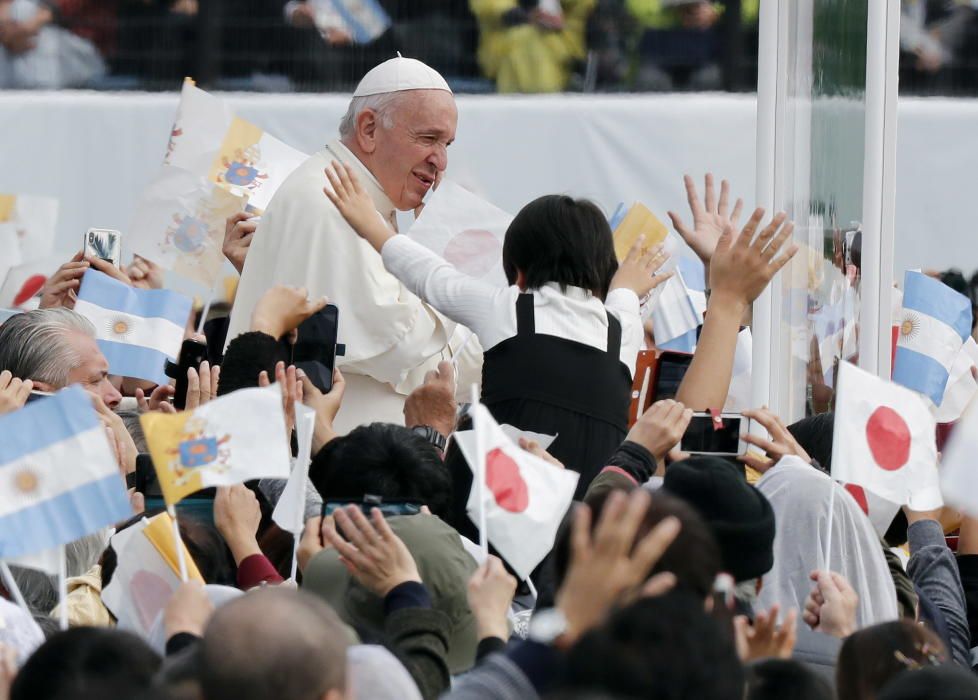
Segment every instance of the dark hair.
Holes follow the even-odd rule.
[[[618,266],[610,227],[602,211],[592,202],[563,195],[545,195],[524,206],[511,223],[505,235],[502,254],[503,267],[509,284],[516,284],[518,270],[523,272],[527,289],[534,290],[548,283],[559,283],[562,289],[571,286],[587,289],[603,300]]]
[[[141,638],[129,632],[113,629],[77,627],[55,635],[38,648],[17,674],[11,688],[11,700],[47,700],[75,698],[83,694],[90,697],[121,698],[137,697],[149,688],[163,660]]]
[[[747,687],[745,700],[782,700],[790,698],[792,700],[834,700],[834,694],[829,683],[798,661],[787,659],[769,659],[747,666]]]
[[[652,502],[636,535],[636,543],[665,518],[672,515],[679,519],[681,526],[679,534],[649,573],[648,577],[661,572],[672,572],[677,578],[676,588],[694,593],[701,601],[712,592],[714,581],[722,566],[719,548],[708,525],[692,507],[680,499],[659,491],[654,494]],[[566,519],[558,534],[553,553],[557,589],[561,585],[567,573],[570,562],[570,519]],[[592,511],[592,527],[596,526],[608,497],[613,491],[609,491],[595,498],[590,504]]]
[[[970,669],[951,664],[948,665],[903,671],[892,678],[881,690],[877,696],[878,700],[973,700],[978,697],[978,679]]]
[[[735,649],[731,633],[705,611],[702,598],[685,592],[673,591],[664,596],[642,599],[614,613],[603,626],[586,634],[569,652],[563,686],[583,690],[601,690],[624,697],[657,700],[678,700],[689,698],[700,700],[726,700],[743,697],[744,671]]]
[[[872,697],[896,674],[909,668],[941,664],[947,661],[947,650],[938,636],[922,625],[906,619],[874,625],[855,632],[844,641],[839,654],[836,669],[836,687],[839,700],[861,700]]]
[[[448,471],[434,446],[422,437],[402,426],[388,423],[374,423],[356,428],[345,436],[335,438],[324,446],[310,464],[309,478],[324,500],[343,499],[361,499],[368,494],[382,497],[385,501],[416,500],[428,506],[432,513],[443,519],[449,514],[452,495],[452,486]]]

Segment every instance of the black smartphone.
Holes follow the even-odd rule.
[[[297,339],[292,349],[292,364],[303,370],[317,388],[324,393],[331,390],[337,352],[338,306],[329,304],[305,321],[297,328]]]
[[[174,407],[179,410],[184,410],[186,406],[186,399],[188,387],[187,370],[192,367],[196,370],[203,361],[208,358],[208,349],[206,344],[192,339],[183,340],[179,356],[178,363],[167,362],[165,369],[166,376],[176,380],[176,385],[173,403]]]
[[[167,508],[157,478],[154,466],[150,454],[141,453],[137,455],[135,477],[132,486],[144,496],[146,512],[154,514]],[[179,515],[190,515],[203,523],[213,523],[213,503],[216,493],[216,489],[212,487],[197,492],[179,502],[176,506]]]
[[[737,456],[745,454],[747,445],[741,437],[749,431],[749,420],[738,413],[720,413],[718,424],[711,413],[695,413],[680,443],[680,450],[692,454],[707,454],[721,456]]]
[[[690,365],[693,354],[670,351],[663,351],[658,359],[654,381],[651,391],[651,399],[650,404],[658,401],[675,398],[681,383]]]
[[[394,516],[409,515],[415,515],[421,513],[421,504],[413,501],[384,502],[376,497],[368,496],[363,499],[350,499],[328,500],[323,503],[321,513],[323,517],[331,515],[337,510],[352,505],[358,506],[363,514],[369,518],[373,509],[378,507],[385,518]]]

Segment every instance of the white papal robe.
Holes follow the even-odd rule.
[[[249,329],[251,313],[262,294],[277,283],[306,287],[313,298],[325,295],[339,307],[339,342],[346,345],[346,355],[336,359],[348,385],[335,427],[341,434],[364,422],[379,421],[403,423],[403,402],[410,392],[423,382],[424,373],[458,352],[459,398],[468,397],[471,383],[480,381],[481,349],[468,330],[450,321],[417,298],[383,267],[381,255],[355,233],[322,191],[327,182],[323,171],[332,159],[352,165],[382,217],[396,229],[395,206],[366,167],[340,141],[333,141],[298,167],[283,183],[264,212],[246,258],[231,315],[227,342]]]

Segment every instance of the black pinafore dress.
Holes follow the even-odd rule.
[[[520,429],[558,436],[548,451],[568,468],[581,474],[575,497],[581,499],[590,482],[601,470],[626,436],[632,382],[629,370],[620,360],[621,326],[617,318],[607,312],[608,334],[606,351],[572,340],[535,333],[534,294],[524,292],[516,301],[517,333],[484,353],[482,400],[499,424],[507,423]]]

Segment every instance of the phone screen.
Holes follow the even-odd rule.
[[[656,379],[652,394],[652,402],[675,398],[678,392],[679,387],[691,362],[692,355],[681,353],[663,353],[658,364]]]
[[[85,255],[102,259],[108,261],[117,267],[121,264],[122,252],[121,234],[118,230],[104,229],[87,229],[84,240],[84,251]]]
[[[740,441],[742,417],[722,417],[723,428],[715,429],[712,416],[705,414],[695,414],[692,419],[682,439],[680,446],[681,451],[697,454],[710,454],[733,455],[740,454]]]
[[[327,392],[332,388],[332,376],[335,365],[338,325],[338,307],[331,303],[298,326],[297,340],[292,349],[293,364],[304,371],[313,383],[320,391]]]

